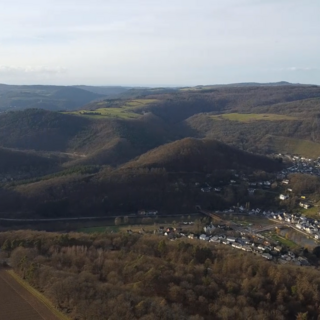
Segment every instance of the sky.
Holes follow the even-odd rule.
[[[297,83],[320,84],[320,0],[156,0],[0,0],[0,83],[14,84],[105,85],[146,86],[184,86],[218,84],[245,82],[265,82],[286,81]]]

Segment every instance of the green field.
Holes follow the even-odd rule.
[[[279,235],[272,231],[267,231],[269,232],[264,232],[261,234],[272,240],[275,242],[279,242],[280,245],[287,247],[290,249],[294,248],[298,246],[295,242],[280,235]]]
[[[227,120],[247,123],[255,121],[277,121],[292,120],[296,120],[296,118],[284,115],[274,114],[246,114],[234,113],[230,113],[228,114],[222,114],[218,115],[210,116],[211,119],[216,120]]]
[[[287,137],[279,137],[272,136],[268,137],[270,143],[273,147],[273,148],[279,152],[284,153],[296,154],[302,156],[310,158],[316,158],[320,156],[320,144],[311,141],[298,139],[295,139]]]
[[[134,119],[140,117],[143,110],[148,105],[157,101],[156,99],[137,99],[131,100],[124,101],[117,106],[113,106],[111,101],[102,101],[95,104],[95,106],[99,108],[92,110],[82,110],[71,112],[63,112],[66,114],[70,114],[98,119],[105,118]]]
[[[307,217],[315,219],[319,219],[320,217],[319,213],[320,209],[319,206],[315,206],[308,209],[304,209],[299,207],[297,210],[299,212]]]

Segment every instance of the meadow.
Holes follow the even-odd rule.
[[[101,101],[94,104],[94,109],[90,110],[81,110],[70,112],[63,112],[66,114],[70,114],[74,115],[83,116],[96,119],[103,118],[133,119],[140,117],[143,113],[143,109],[152,103],[158,101],[154,99],[135,99],[133,100],[128,100],[116,103],[112,101]]]
[[[320,144],[311,141],[286,137],[282,137],[270,136],[268,139],[275,149],[282,153],[285,153],[302,155],[305,157],[312,158],[316,158],[320,156]]]
[[[216,120],[225,120],[242,122],[246,123],[256,121],[279,121],[292,120],[296,120],[296,118],[290,116],[277,114],[256,114],[250,113],[246,114],[236,113],[230,113],[226,114],[222,114],[211,116],[210,117],[211,119]]]

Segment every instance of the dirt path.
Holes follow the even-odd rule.
[[[30,293],[22,286],[9,274],[3,269],[0,269],[0,319],[3,320],[61,320],[53,314],[50,310],[35,297]]]

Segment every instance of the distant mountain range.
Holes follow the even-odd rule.
[[[75,110],[92,101],[116,96],[121,93],[125,92],[130,88],[114,87],[100,87],[78,86],[49,86],[45,85],[19,86],[0,84],[0,111],[17,110],[21,110],[29,108],[40,108],[53,111],[64,110]]]
[[[207,91],[222,88],[269,87],[295,86],[297,85],[282,81],[274,83],[244,83],[221,85],[209,85],[192,87],[176,88],[167,87],[159,88],[135,87],[107,86],[88,86],[84,85],[66,86],[36,85],[12,85],[0,84],[0,112],[11,110],[21,110],[29,108],[39,108],[54,111],[59,111],[63,110],[68,111],[76,110],[91,102],[96,100],[113,99],[120,99],[137,98],[150,95],[171,94],[175,92],[188,91]]]

